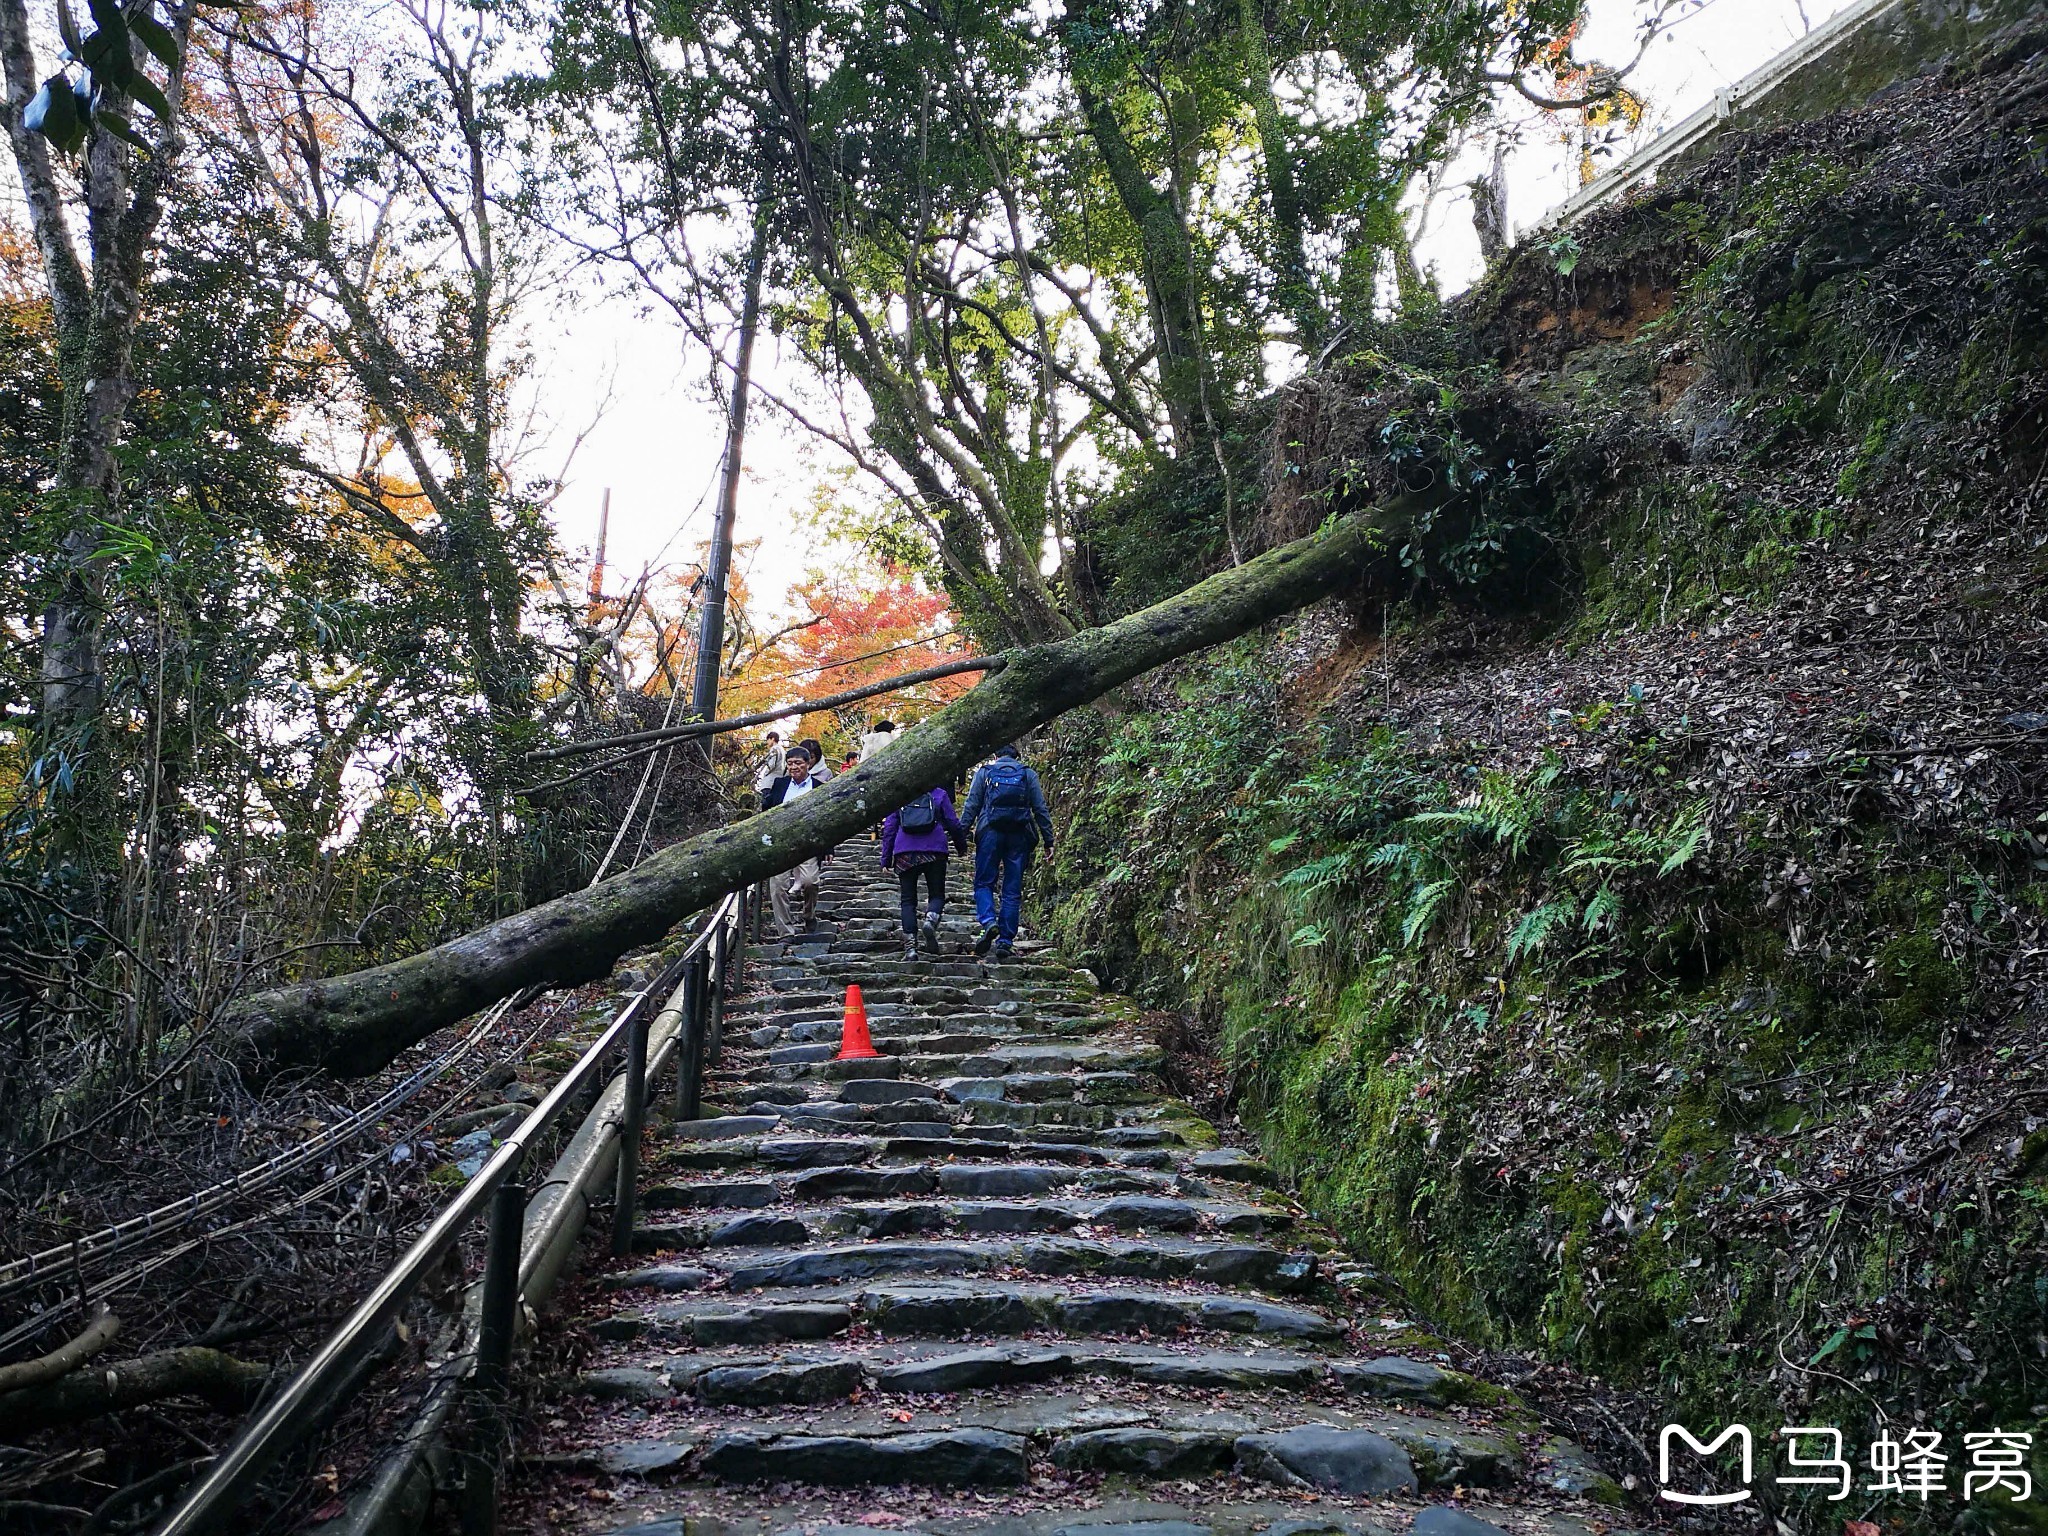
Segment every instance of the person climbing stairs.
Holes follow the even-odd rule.
[[[533,1528],[650,1536],[873,1530],[1073,1536],[1276,1536],[1411,1529],[1420,1536],[1577,1536],[1614,1529],[1613,1483],[1510,1393],[1450,1368],[1450,1352],[1283,1195],[1273,1171],[1165,1093],[1136,1009],[1028,938],[999,970],[973,960],[959,916],[938,962],[902,959],[896,879],[864,866],[831,865],[820,884],[821,932],[756,954],[756,995],[729,1004],[723,1058],[706,1078],[704,1118],[650,1133],[635,1256],[600,1281],[607,1305],[586,1320],[600,1353],[548,1409],[562,1426],[528,1457]],[[878,1057],[838,1060],[848,986],[860,987]],[[577,1489],[593,1475],[610,1480],[601,1504]]]

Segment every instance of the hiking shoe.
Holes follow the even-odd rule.
[[[986,955],[994,944],[997,936],[997,925],[992,922],[982,925],[973,946],[974,953],[978,956]]]
[[[922,926],[920,932],[923,947],[935,958],[940,952],[940,943],[937,915],[932,915],[927,917]]]
[[[918,944],[914,940],[906,943],[904,955],[905,961],[911,963],[917,962],[921,958]]]
[[[994,962],[999,964],[1011,962],[1014,957],[1012,946],[1007,945],[1000,945],[995,948],[992,958]]]

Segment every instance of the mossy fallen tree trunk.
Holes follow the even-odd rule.
[[[794,804],[668,848],[609,881],[543,904],[401,961],[259,994],[232,1006],[222,1020],[226,1055],[247,1075],[311,1068],[349,1077],[377,1070],[407,1045],[529,984],[572,985],[605,975],[622,953],[657,940],[678,921],[734,889],[768,877],[842,841],[933,784],[944,782],[1000,744],[1173,659],[1225,641],[1340,590],[1383,549],[1372,514],[1357,514],[1218,576],[1138,614],[1064,640],[1015,652],[1004,670],[900,739],[889,751]]]

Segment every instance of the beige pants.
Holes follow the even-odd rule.
[[[808,930],[815,920],[820,872],[819,860],[807,859],[791,870],[771,880],[771,903],[776,925],[785,937],[793,937]],[[793,898],[801,908],[801,922],[795,921],[792,911]]]

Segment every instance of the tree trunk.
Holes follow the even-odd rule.
[[[1489,172],[1473,179],[1469,184],[1472,208],[1472,218],[1484,261],[1490,267],[1506,253],[1510,243],[1505,162],[1505,139],[1496,135]]]
[[[1260,0],[1240,0],[1239,20],[1247,77],[1265,170],[1273,227],[1273,247],[1279,296],[1296,325],[1299,347],[1312,358],[1320,348],[1325,319],[1314,289],[1305,249],[1304,221],[1292,147],[1288,137],[1288,126],[1273,90],[1271,61]]]
[[[930,785],[946,781],[995,747],[1177,657],[1226,641],[1343,588],[1382,550],[1376,523],[1359,514],[1215,577],[1125,620],[1012,655],[1003,671],[924,723],[897,746],[795,803],[668,848],[605,883],[545,903],[407,959],[348,975],[275,989],[234,1005],[221,1022],[225,1053],[247,1075],[312,1068],[350,1076],[376,1071],[407,1045],[529,984],[572,985],[605,975],[621,953],[659,940],[674,924],[730,891],[773,875],[846,839]]]
[[[225,1413],[245,1411],[255,1400],[270,1373],[266,1366],[241,1361],[213,1349],[188,1345],[104,1367],[94,1366],[74,1371],[50,1383],[0,1395],[0,1432],[12,1433],[72,1423],[175,1396],[196,1396]]]
[[[1199,345],[1200,283],[1188,233],[1170,197],[1155,187],[1117,118],[1114,104],[1086,81],[1085,46],[1075,46],[1073,79],[1083,121],[1121,205],[1136,227],[1140,240],[1141,270],[1153,324],[1158,369],[1178,455],[1186,458],[1196,441],[1195,424],[1201,418],[1204,396],[1204,361]],[[1096,22],[1071,2],[1065,13],[1070,34]]]

